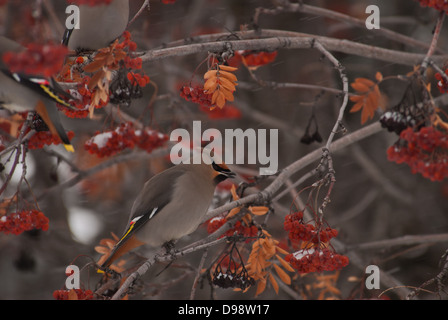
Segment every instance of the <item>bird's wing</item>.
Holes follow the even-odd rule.
[[[73,106],[66,101],[61,97],[62,95],[67,96],[73,98],[67,93],[63,94],[59,91],[63,91],[62,87],[57,86],[56,89],[53,86],[55,82],[54,80],[49,81],[49,80],[43,77],[35,76],[30,76],[22,74],[11,72],[6,69],[1,69],[1,72],[15,81],[39,94],[43,97],[50,99],[56,102],[69,108],[73,108]]]
[[[69,41],[72,33],[74,29],[75,28],[66,28],[65,33],[64,31],[63,37],[61,42],[63,45],[68,46]]]
[[[162,209],[165,205],[171,201],[173,194],[174,186],[172,182],[177,180],[182,173],[183,172],[178,170],[181,169],[183,165],[178,165],[178,166],[169,168],[163,172],[163,174],[156,175],[146,182],[142,190],[137,197],[131,210],[131,213],[129,218],[129,222],[136,218],[147,214],[151,215],[154,208],[158,208],[157,212],[153,213],[152,216],[153,216]]]
[[[173,167],[165,171],[163,175],[156,175],[147,182],[145,183],[144,187],[136,199],[132,208],[130,218],[126,228],[122,236],[113,249],[106,260],[101,264],[101,268],[108,267],[112,262],[125,253],[135,247],[142,245],[143,243],[136,239],[134,235],[141,227],[147,223],[171,201],[173,194],[174,186],[167,184],[167,182],[174,181],[179,177],[179,171],[173,171]]]

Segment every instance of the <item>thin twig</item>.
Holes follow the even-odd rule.
[[[273,9],[257,8],[254,17],[254,23],[258,23],[259,16],[262,14],[271,14],[269,15],[278,14],[284,12],[299,12],[316,15],[323,17],[358,26],[365,29],[365,21],[336,11],[301,3],[291,3],[288,1],[283,1],[283,5]],[[428,49],[429,45],[428,44],[408,36],[399,33],[383,27],[379,29],[370,31],[383,36],[388,39],[410,46],[419,47],[419,48]]]
[[[208,254],[208,249],[205,249],[197,269],[197,273],[193,283],[192,289],[190,295],[190,300],[193,300],[195,296],[197,287],[202,274],[202,270],[206,259]]]
[[[406,204],[411,204],[415,198],[411,195],[403,191],[385,176],[382,171],[378,168],[373,160],[362,150],[360,146],[355,145],[350,148],[353,154],[358,163],[370,177],[374,181],[381,186],[381,189],[385,191],[386,194],[393,197],[402,202]]]
[[[319,148],[309,153],[283,169],[270,185],[263,190],[256,194],[252,194],[240,199],[233,201],[215,209],[209,211],[203,221],[205,221],[219,214],[234,208],[259,201],[265,201],[272,198],[272,197],[284,184],[289,177],[298,171],[318,160],[322,157],[322,150]],[[373,123],[341,138],[333,142],[332,147],[332,151],[335,152],[344,148],[358,141],[380,132],[382,129],[380,123]]]
[[[162,255],[155,255],[151,258],[147,260],[139,267],[137,271],[133,273],[128,277],[117,291],[112,298],[112,300],[122,299],[121,298],[127,291],[132,285],[136,279],[140,277],[148,271],[152,265],[153,265],[157,262],[165,261],[169,261],[177,257],[183,256],[190,253],[208,248],[217,245],[226,241],[226,238],[222,238],[215,241],[189,248],[190,249],[183,249],[175,252]]]
[[[262,35],[269,36],[269,38],[241,40],[214,41],[210,42],[190,44],[151,50],[142,53],[140,57],[144,63],[152,62],[171,57],[176,57],[189,55],[206,52],[218,52],[224,50],[229,44],[233,50],[261,50],[272,51],[282,49],[308,49],[312,48],[312,40],[318,40],[327,50],[360,56],[365,58],[412,66],[421,62],[426,56],[421,54],[403,52],[359,43],[343,39],[338,39],[295,32],[276,30],[263,30]],[[434,55],[433,59],[436,63],[440,64],[447,59],[447,55]],[[246,38],[260,36],[255,32],[244,32]],[[218,39],[219,34],[214,34],[212,39]]]
[[[19,137],[18,138],[15,144],[16,151],[16,155],[9,173],[7,176],[6,180],[0,189],[0,195],[5,191],[8,185],[11,180],[16,168],[18,164],[21,153],[22,153],[21,148],[25,146],[21,145],[27,140],[24,139],[28,137],[30,131],[27,135],[26,132],[29,127],[29,121],[31,121],[33,114],[29,112],[28,116],[27,121],[25,121],[20,131]],[[32,135],[29,136],[30,138]]]
[[[351,245],[347,245],[344,250],[351,251],[381,250],[389,247],[397,246],[412,245],[426,243],[433,243],[444,242],[448,241],[448,233],[441,234],[417,235],[409,235],[392,239],[388,239],[370,242]]]
[[[150,8],[150,2],[149,0],[145,0],[142,6],[139,10],[129,22],[128,25],[128,27],[140,16],[145,9],[146,7],[149,12]]]
[[[344,95],[343,97],[343,101],[339,110],[339,115],[327,141],[325,148],[329,150],[334,138],[335,134],[341,131],[340,130],[342,125],[342,121],[348,101],[348,94],[349,88],[348,79],[345,73],[344,67],[340,63],[320,42],[317,41],[312,45],[321,52],[334,66],[338,71],[340,75],[343,86],[342,90]]]
[[[84,179],[97,173],[105,169],[115,165],[121,163],[133,160],[139,160],[152,159],[164,156],[169,153],[168,147],[160,148],[149,153],[145,152],[132,152],[114,157],[99,164],[91,168],[86,170],[82,170],[78,169],[78,173],[74,176],[68,180],[58,185],[56,185],[41,192],[37,197],[39,200],[55,190],[59,190],[71,187],[75,185]]]
[[[437,44],[442,28],[446,13],[442,10],[439,14],[436,25],[433,35],[431,43],[426,55],[421,65],[423,70],[424,70],[428,67],[429,61],[433,55],[437,46]]]

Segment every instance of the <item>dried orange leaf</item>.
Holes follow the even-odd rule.
[[[340,295],[341,293],[341,291],[337,288],[333,286],[328,286],[327,289],[327,291],[332,293],[336,295]]]
[[[94,248],[96,252],[102,254],[106,254],[110,252],[110,249],[107,248],[103,246],[95,246]]]
[[[265,242],[262,246],[263,251],[268,258],[270,258],[274,255],[276,250],[275,247],[271,243]]]
[[[111,248],[113,248],[117,242],[117,241],[110,239],[101,239],[100,241],[100,245],[105,246]]]
[[[260,279],[258,282],[257,289],[255,295],[256,296],[257,296],[263,292],[264,292],[264,291],[266,287],[266,280],[264,279]]]
[[[204,91],[210,92],[210,93],[215,91],[217,89],[218,83],[217,78],[210,78],[205,82],[204,87]]]
[[[228,216],[227,214],[226,219],[229,219],[236,215],[238,212],[239,214],[240,208],[238,207],[233,209],[228,213]]]
[[[356,82],[360,83],[366,86],[371,87],[375,85],[375,84],[372,80],[365,78],[356,78],[355,81]]]
[[[219,85],[223,88],[232,92],[236,90],[235,86],[238,84],[234,83],[227,79],[223,77],[222,77],[220,78],[219,79]]]
[[[251,221],[252,221],[250,215],[245,215],[241,220],[243,221],[246,226],[250,225]]]
[[[350,113],[353,113],[358,111],[362,109],[364,105],[364,100],[358,102],[350,109]]]
[[[265,231],[267,230],[262,230],[262,233],[269,238],[273,237],[268,233],[270,232]]]
[[[269,280],[276,293],[277,294],[278,294],[279,288],[279,286],[273,275],[270,272],[269,275]]]
[[[212,104],[216,104],[216,100],[217,100],[219,94],[219,90],[217,90],[213,93],[212,98],[211,100]]]
[[[280,263],[281,263],[284,268],[290,272],[294,272],[295,271],[289,263],[282,258],[277,254],[276,257]]]
[[[217,90],[218,94],[215,102],[218,107],[222,109],[224,106],[226,102],[226,98],[224,92],[221,90]]]
[[[368,100],[370,109],[373,109],[373,113],[377,108],[378,110],[379,104],[379,92],[378,95],[376,91],[375,91],[368,95]]]
[[[375,75],[375,79],[379,82],[383,80],[383,75],[379,72],[378,71]]]
[[[378,99],[376,95],[372,92],[372,93],[368,95],[365,104],[364,104],[361,116],[361,124],[363,124],[369,119],[373,118],[375,113],[375,111],[378,107],[378,102],[377,104]]]
[[[364,95],[353,95],[350,98],[349,97],[350,101],[354,102],[358,102],[362,100],[363,98],[364,100]]]
[[[233,183],[231,189],[231,191],[230,189],[232,196],[233,200],[238,200],[239,198],[239,197],[236,192],[236,187]]]
[[[120,239],[119,238],[115,233],[111,232],[112,237],[118,242]]]
[[[233,74],[229,72],[225,71],[219,71],[219,76],[222,77],[223,77],[233,82],[236,82],[237,81],[237,77]]]
[[[71,289],[68,293],[68,300],[78,300],[78,296],[75,290],[73,289]]]
[[[207,71],[204,75],[204,79],[216,78],[217,70],[211,70]]]
[[[253,206],[255,207],[250,207],[249,209],[253,214],[258,216],[265,215],[269,210],[269,208],[264,206]]]
[[[221,70],[230,71],[230,72],[238,70],[238,68],[224,65],[220,65],[219,67]]]
[[[88,84],[88,89],[91,90],[92,90],[99,85],[102,85],[100,84],[102,80],[106,75],[106,73],[104,69],[100,69],[102,70],[97,71],[91,78]]]
[[[288,252],[282,248],[278,246],[276,246],[276,249],[278,252],[286,255],[290,253]]]
[[[259,240],[258,240],[254,242],[252,246],[252,250],[254,250],[260,246],[260,244]]]
[[[361,124],[364,124],[368,120],[374,117],[375,112],[382,103],[379,102],[382,101],[380,90],[376,84],[370,92],[364,95],[362,101],[360,98],[353,106],[350,111],[351,113],[356,112],[362,109],[361,120]]]
[[[93,62],[92,62],[87,65],[83,68],[85,72],[91,73],[95,72],[99,70],[104,66],[105,66],[105,62],[104,60],[97,57],[96,58]]]
[[[274,264],[274,268],[279,277],[285,284],[290,285],[291,283],[291,279],[289,275],[280,267],[278,265]]]
[[[444,121],[443,120],[438,114],[436,114],[433,121],[433,125],[435,126],[439,126],[444,129],[447,130],[448,130],[448,123]],[[437,112],[439,112],[438,110]]]
[[[234,97],[231,91],[225,90],[226,89],[221,89],[221,93],[222,92],[225,99],[225,100],[230,101],[234,101]]]
[[[351,83],[351,87],[357,91],[363,93],[369,92],[368,91],[372,88],[368,86],[361,82],[356,81],[356,82]]]

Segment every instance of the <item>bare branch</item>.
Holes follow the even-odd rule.
[[[336,11],[305,4],[301,3],[291,3],[288,1],[282,1],[282,5],[274,9],[257,8],[254,17],[254,23],[258,25],[258,19],[261,14],[270,14],[268,15],[278,14],[284,12],[300,12],[319,16],[332,19],[360,27],[365,29],[365,21]],[[388,39],[394,41],[407,45],[425,49],[428,49],[430,45],[426,43],[383,27],[379,29],[369,31],[383,36]]]
[[[448,234],[444,233],[445,234],[421,235],[409,235],[397,238],[392,239],[388,239],[370,242],[358,244],[351,245],[347,245],[345,249],[348,251],[354,251],[377,250],[381,250],[385,248],[389,248],[395,246],[414,245],[416,244],[429,243],[446,242],[448,239]]]
[[[269,30],[265,29],[259,35],[256,31],[236,32],[235,34],[246,40],[212,41],[210,42],[181,45],[184,41],[174,43],[178,46],[170,47],[174,44],[167,44],[167,48],[150,50],[141,55],[142,61],[146,63],[168,58],[188,55],[206,52],[217,52],[225,50],[226,46],[230,45],[233,50],[261,50],[272,51],[282,49],[308,49],[312,48],[312,40],[314,39],[320,42],[327,50],[349,54],[377,60],[412,66],[421,63],[425,57],[425,54],[420,54],[404,52],[367,45],[343,39],[338,39],[295,32],[278,30]],[[194,40],[207,39],[219,39],[230,34],[227,33],[209,35],[204,37],[195,37]],[[442,64],[447,59],[447,55],[434,55],[433,60],[438,64]],[[261,36],[266,38],[257,39]]]

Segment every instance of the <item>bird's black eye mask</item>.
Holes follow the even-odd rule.
[[[218,173],[214,178],[214,182],[216,185],[225,180],[228,178],[232,178],[236,175],[234,173],[227,168],[222,167],[218,165],[214,162],[212,162],[212,166],[214,170]]]
[[[230,174],[232,173],[228,168],[224,168],[218,165],[214,162],[212,162],[212,166],[214,170],[220,173],[226,174]]]

